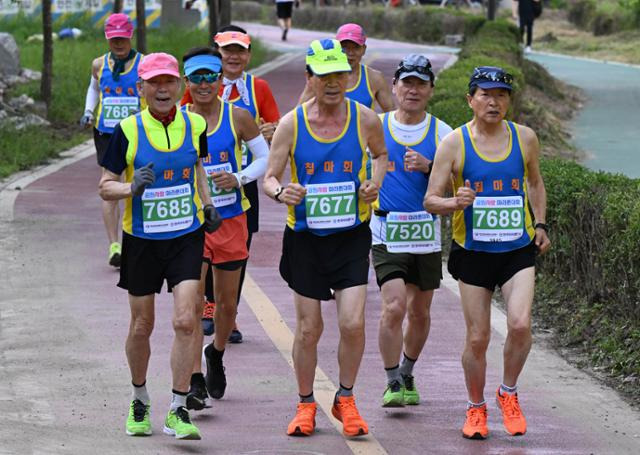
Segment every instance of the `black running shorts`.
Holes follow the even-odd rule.
[[[96,150],[96,154],[98,165],[101,165],[102,159],[105,154],[110,140],[113,134],[103,133],[95,128],[93,129],[94,137],[94,142]]]
[[[319,300],[329,300],[331,296],[331,290],[340,290],[368,283],[369,255],[371,244],[371,232],[366,222],[353,229],[325,236],[318,236],[306,231],[296,232],[286,226],[283,238],[283,249],[280,264],[280,273],[282,277],[294,291],[303,296]]]
[[[292,16],[292,11],[294,3],[294,1],[289,1],[291,2],[278,2],[276,3],[277,17],[281,19],[285,19],[293,17]]]
[[[436,252],[427,254],[393,253],[388,252],[386,245],[382,244],[377,244],[372,247],[373,264],[375,269],[377,282],[379,287],[388,281],[399,278],[403,279],[405,283],[413,284],[423,291],[438,289],[442,278],[442,261],[441,252]]]
[[[526,246],[509,252],[493,253],[474,251],[464,249],[453,240],[448,263],[448,272],[456,279],[468,284],[485,288],[493,292],[496,286],[501,287],[519,271],[534,266],[537,249],[533,241]]]
[[[119,287],[127,290],[132,296],[144,296],[160,292],[165,279],[169,290],[181,282],[187,280],[200,280],[204,242],[204,232],[201,228],[195,231],[177,238],[165,240],[152,240],[136,237],[123,232],[122,253]]]

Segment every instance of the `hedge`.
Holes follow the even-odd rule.
[[[581,28],[592,32],[596,35],[606,35],[625,30],[636,28],[640,23],[640,0],[597,1],[595,0],[572,0],[568,7],[568,20]]]

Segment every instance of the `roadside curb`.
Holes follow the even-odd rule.
[[[569,59],[573,60],[577,60],[605,64],[609,65],[627,67],[631,68],[640,69],[640,65],[621,62],[606,60],[597,59],[586,57],[576,56],[564,54],[550,52],[538,51],[532,51],[528,54],[524,54],[524,58],[527,58],[527,55],[538,55]]]

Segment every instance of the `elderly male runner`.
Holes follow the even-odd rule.
[[[211,200],[201,159],[207,156],[206,122],[200,115],[176,110],[181,84],[178,63],[173,56],[163,53],[149,54],[138,68],[138,87],[149,108],[117,125],[101,163],[104,168],[99,190],[104,200],[124,200],[122,264],[118,286],[128,291],[131,316],[126,351],[132,378],[133,394],[126,426],[127,435],[151,435],[150,399],[146,389],[147,370],[150,354],[150,338],[154,323],[154,294],[159,293],[165,280],[174,297],[173,327],[175,335],[171,356],[173,386],[171,406],[164,423],[164,432],[178,439],[201,439],[199,430],[191,423],[186,405],[193,360],[193,335],[196,324],[195,309],[200,298],[199,288],[204,240],[203,228],[211,232],[219,226],[220,220]]]
[[[374,204],[374,215],[371,221],[373,261],[378,284],[382,293],[382,311],[379,333],[379,347],[387,377],[387,386],[382,399],[383,407],[399,407],[419,404],[419,394],[414,382],[413,368],[426,342],[430,327],[430,307],[434,290],[439,287],[442,273],[440,218],[423,210],[423,200],[427,187],[432,164],[438,144],[451,130],[448,125],[425,111],[434,89],[434,77],[429,60],[424,55],[410,54],[401,61],[394,75],[393,90],[398,106],[397,110],[381,115],[389,159],[388,170],[378,199]],[[403,321],[407,314],[407,326],[403,337]]]
[[[280,117],[279,111],[273,95],[267,81],[246,72],[251,58],[251,38],[243,28],[233,25],[221,28],[214,38],[215,45],[222,57],[222,82],[218,93],[224,101],[245,109],[250,112],[265,139],[270,142]],[[246,249],[250,249],[253,234],[259,231],[259,202],[257,181],[249,181],[244,184],[244,192],[251,205],[247,213],[247,224],[249,232]],[[211,334],[214,328],[211,323],[215,308],[213,302],[209,301],[205,306],[203,314],[203,322],[206,334]],[[244,169],[252,163],[254,156],[244,142],[242,148],[242,168]],[[242,342],[243,335],[234,324],[229,340],[232,344]],[[246,260],[241,269],[240,282],[237,298],[239,302],[244,279],[247,263]],[[192,102],[191,93],[187,89],[180,103],[184,104]]]
[[[343,423],[343,435],[356,436],[368,433],[368,426],[357,410],[352,391],[364,349],[364,310],[371,238],[368,222],[370,215],[370,203],[376,199],[386,171],[387,157],[381,123],[373,111],[352,100],[344,99],[350,67],[338,41],[326,39],[310,43],[306,59],[308,80],[314,97],[287,114],[276,129],[264,185],[264,192],[275,200],[288,206],[288,219],[284,234],[280,273],[293,291],[297,318],[293,349],[293,358],[300,398],[296,415],[286,430],[289,435],[310,435],[314,432],[316,407],[313,394],[313,385],[317,360],[317,345],[323,329],[320,301],[331,299],[331,289],[335,290],[340,338],[338,351],[340,388],[336,394],[332,414]],[[367,146],[373,158],[373,178],[366,179]],[[281,182],[289,158],[291,162],[291,182],[283,186]]]
[[[512,76],[498,67],[479,67],[474,70],[469,82],[468,103],[473,112],[473,119],[446,137],[438,148],[425,201],[425,210],[442,215],[453,213],[453,240],[448,266],[449,272],[458,281],[467,331],[462,361],[468,393],[468,407],[462,432],[465,438],[484,439],[488,435],[486,402],[484,396],[486,356],[491,330],[490,317],[492,296],[496,286],[500,287],[506,303],[508,332],[504,347],[503,381],[496,391],[497,405],[502,411],[505,430],[513,436],[526,433],[526,421],[519,404],[517,389],[517,380],[523,368],[531,346],[531,309],[534,293],[536,253],[544,253],[551,247],[545,223],[546,207],[546,193],[539,167],[539,143],[536,135],[530,128],[504,120],[511,102]],[[455,185],[453,197],[444,197],[445,191],[452,177]]]
[[[351,70],[349,74],[348,85],[345,96],[373,109],[376,101],[383,112],[388,112],[394,108],[393,98],[388,84],[381,72],[361,63],[367,48],[366,43],[366,34],[360,25],[352,23],[341,25],[336,34],[336,38],[340,43],[347,57]],[[313,96],[313,92],[308,83],[300,98],[300,103],[307,101]]]
[[[217,232],[205,234],[201,288],[203,294],[209,265],[213,265],[214,291],[217,308],[215,314],[216,328],[214,342],[208,345],[205,350],[207,365],[206,388],[205,379],[201,372],[201,350],[203,339],[203,328],[198,324],[195,331],[194,361],[190,392],[187,399],[188,408],[199,410],[206,406],[207,392],[215,399],[223,398],[226,386],[226,378],[222,360],[228,338],[234,326],[241,270],[248,257],[247,240],[248,236],[246,211],[251,206],[244,193],[243,185],[262,177],[266,169],[269,148],[249,111],[223,101],[218,97],[222,68],[220,54],[211,48],[203,47],[189,50],[183,58],[186,87],[191,94],[194,103],[183,106],[183,110],[200,114],[207,122],[208,155],[203,161],[214,203],[223,221]],[[246,143],[255,160],[242,171],[242,142]],[[202,314],[204,304],[201,299],[195,310],[198,317]]]
[[[91,79],[86,96],[84,114],[79,123],[87,128],[93,125],[94,139],[98,164],[100,164],[116,125],[123,119],[139,111],[140,103],[136,87],[137,71],[142,55],[132,49],[131,40],[134,28],[127,14],[117,13],[109,16],[105,22],[105,34],[109,47],[109,52],[93,60],[91,72]],[[109,243],[108,261],[111,266],[119,267],[121,259],[121,245],[118,239],[119,205],[117,201],[105,200],[102,204],[102,213]],[[98,106],[97,117],[94,121],[94,110]]]

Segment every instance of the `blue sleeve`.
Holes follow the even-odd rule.
[[[118,175],[122,174],[127,166],[126,157],[128,146],[128,140],[119,124],[115,128],[108,145],[105,153],[100,163],[101,166],[111,172]]]

